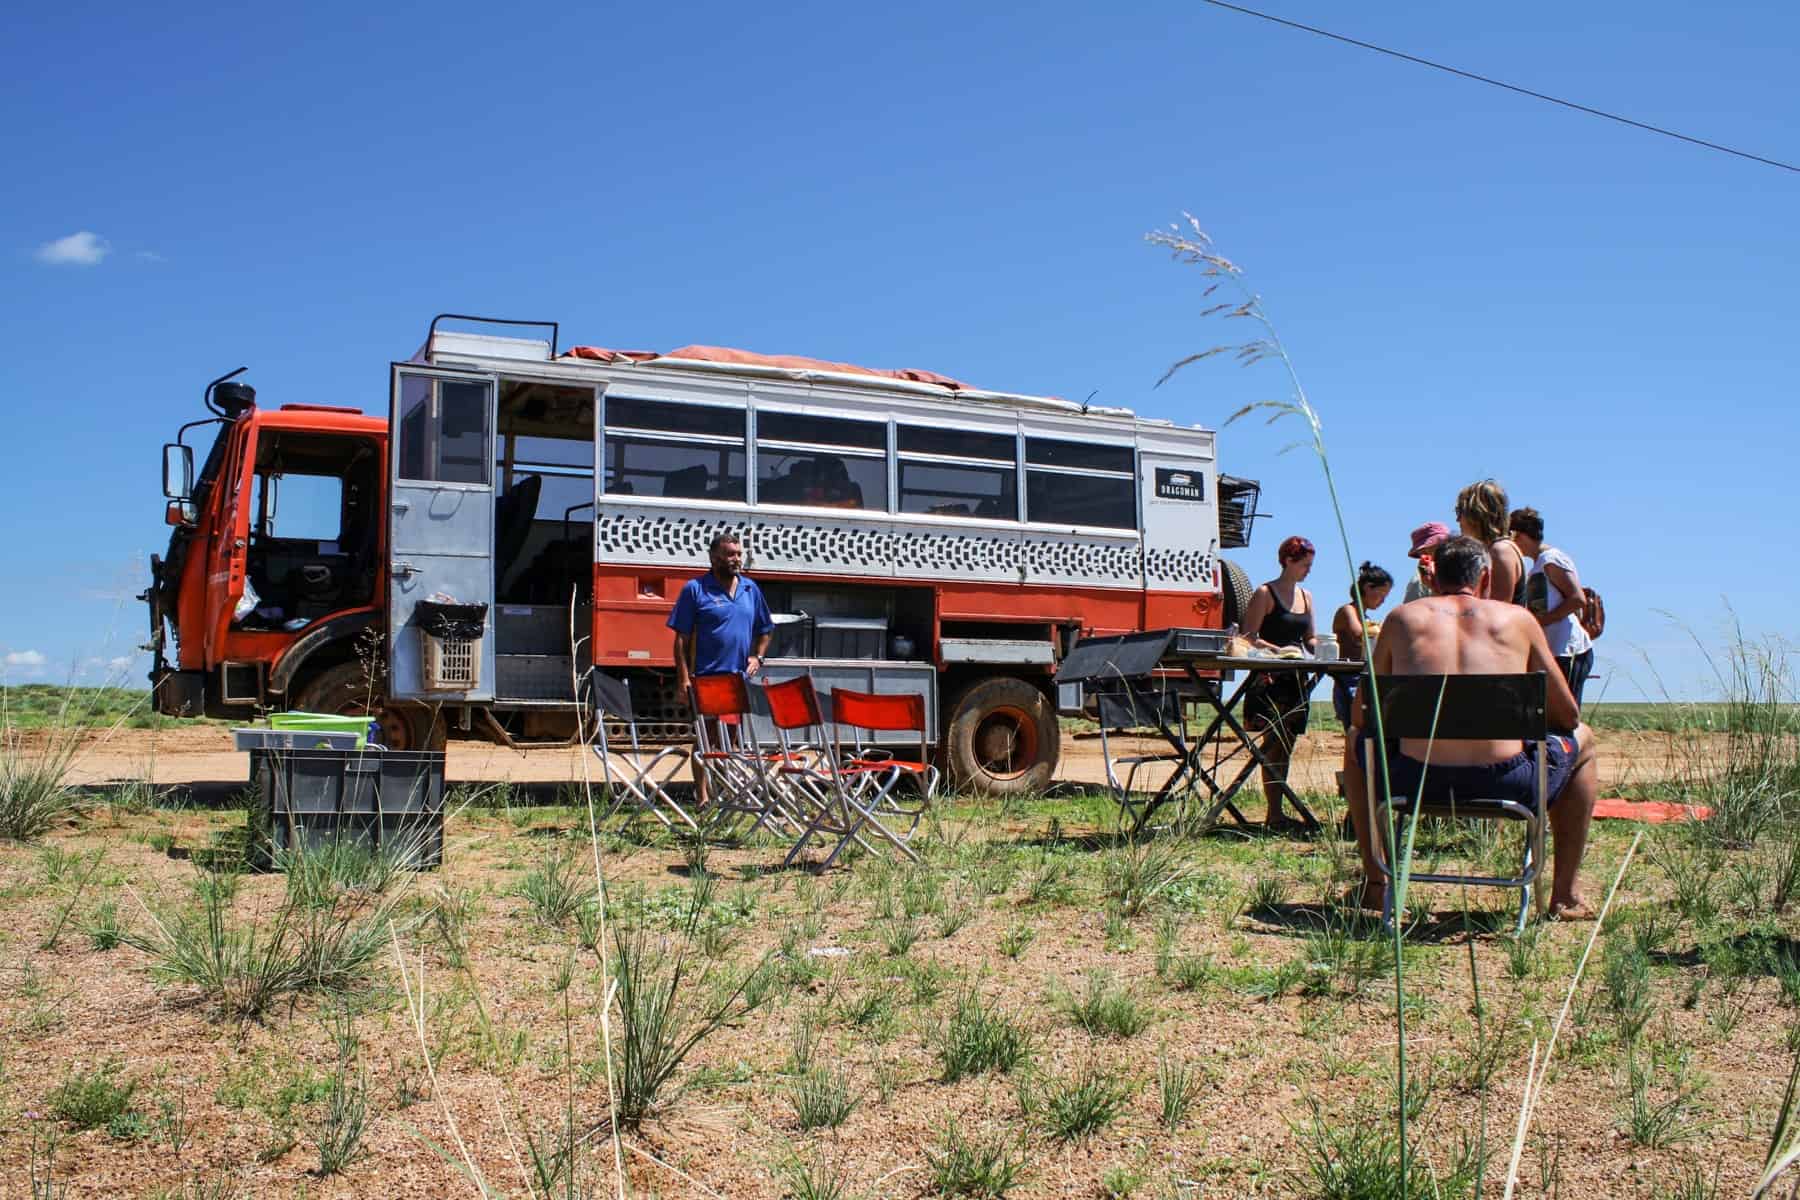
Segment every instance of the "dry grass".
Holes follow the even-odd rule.
[[[604,948],[627,936],[717,967],[719,981],[685,993],[704,1012],[769,957],[754,1011],[735,1008],[667,1073],[644,1122],[620,1146],[629,1195],[780,1197],[802,1159],[820,1186],[862,1196],[917,1195],[933,1170],[1006,1180],[1008,1196],[1099,1195],[1105,1178],[1143,1177],[1142,1195],[1193,1178],[1219,1194],[1311,1195],[1310,1102],[1340,1134],[1391,1108],[1391,1025],[1379,979],[1356,990],[1281,988],[1275,980],[1318,954],[1314,925],[1289,918],[1320,891],[1331,857],[1305,843],[1194,839],[1178,844],[1190,874],[1129,921],[1130,944],[1105,942],[1117,869],[1102,841],[1080,843],[1079,802],[1038,802],[998,827],[951,818],[918,869],[864,862],[821,879],[776,872],[777,847],[713,850],[711,892],[697,900],[681,846],[637,844],[600,829],[612,902]],[[118,1061],[145,1114],[171,1094],[186,1097],[184,1150],[161,1140],[64,1131],[55,1169],[78,1193],[107,1177],[177,1188],[199,1164],[215,1179],[227,1163],[245,1195],[353,1195],[376,1181],[408,1195],[473,1194],[476,1175],[508,1193],[538,1192],[538,1176],[615,1195],[607,1079],[621,1033],[612,980],[570,927],[547,927],[518,890],[550,839],[586,843],[580,810],[523,810],[523,820],[468,810],[452,820],[442,877],[400,896],[401,916],[422,917],[436,894],[460,898],[454,953],[437,922],[393,926],[410,981],[404,992],[390,956],[336,999],[284,998],[250,1026],[189,1003],[190,985],[159,984],[144,953],[67,936],[53,953],[36,949],[67,893],[32,847],[0,849],[0,912],[9,980],[0,1007],[12,1043],[0,1103],[7,1113],[44,1112],[44,1097],[71,1075]],[[1787,1073],[1790,1008],[1770,974],[1748,974],[1742,1014],[1724,1035],[1712,1019],[1718,983],[1684,1007],[1695,981],[1718,974],[1692,948],[1760,927],[1758,918],[1721,896],[1713,926],[1670,931],[1653,968],[1644,1062],[1685,1050],[1703,1080],[1697,1134],[1663,1149],[1631,1147],[1620,1128],[1622,1046],[1611,1040],[1605,1000],[1589,982],[1577,993],[1543,1100],[1558,1134],[1584,1150],[1562,1158],[1563,1195],[1588,1194],[1640,1161],[1660,1177],[1719,1160],[1726,1194],[1754,1187]],[[110,899],[142,929],[124,884],[171,906],[204,906],[191,865],[148,844],[167,835],[177,852],[210,845],[236,815],[156,812],[50,837],[63,858],[107,851],[75,927]],[[1470,986],[1453,891],[1420,889],[1443,931],[1408,946],[1409,1026],[1423,1064],[1473,1045]],[[1536,936],[1532,969],[1515,979],[1506,937],[1476,934],[1475,956],[1485,1010],[1547,1033],[1591,928],[1547,926]],[[369,1099],[358,1155],[335,1176],[317,1177],[316,1131],[331,1128],[338,1056],[321,1024],[347,1000],[360,1049],[352,1079]],[[1424,1102],[1422,1160],[1445,1179],[1458,1169],[1452,1131],[1479,1123],[1482,1097],[1440,1081]],[[933,890],[961,895],[974,912],[946,938],[922,918],[919,939],[898,958],[883,943],[882,894],[928,907]],[[1136,1037],[1078,1025],[1057,1000],[1089,998],[1127,989],[1155,1023]],[[1527,1073],[1528,1036],[1492,1070],[1493,1145],[1505,1146]],[[245,876],[223,903],[227,929],[286,902],[281,876]],[[1232,914],[1254,880],[1274,869],[1294,883],[1282,912]],[[1632,869],[1617,903],[1630,916],[1666,900],[1672,886],[1661,872]],[[1033,884],[1052,825],[1068,840],[1051,856],[1068,868],[1049,895]],[[941,1049],[956,1044],[1001,1048],[948,1083]],[[0,1139],[0,1170],[25,1172],[30,1146],[28,1121]],[[1626,847],[1618,830],[1601,829],[1591,874],[1610,878]],[[1158,946],[1172,956],[1209,964],[1182,985],[1155,976]],[[721,960],[704,958],[697,931],[710,924],[734,935]],[[795,1074],[793,1029],[803,1016],[814,1026],[809,1066]],[[996,949],[1020,925],[1035,933],[1015,960]],[[1528,1138],[1521,1172],[1527,1195],[1537,1167]],[[1792,906],[1774,922],[1787,938],[1800,932]],[[1188,1078],[1161,1079],[1177,1058]]]

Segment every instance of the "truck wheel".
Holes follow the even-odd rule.
[[[389,751],[442,750],[446,743],[445,725],[435,711],[423,705],[388,702],[382,693],[381,680],[371,683],[361,661],[350,661],[327,669],[307,683],[296,695],[293,705],[297,710],[348,715],[371,715],[380,727],[380,741]]]
[[[1246,572],[1236,564],[1228,560],[1220,559],[1220,568],[1223,599],[1223,622],[1226,626],[1241,625],[1243,617],[1249,607],[1255,589]]]
[[[986,796],[1009,796],[1041,791],[1049,786],[1060,754],[1060,727],[1049,699],[1033,685],[1015,678],[993,677],[977,682],[960,693],[953,704],[945,738],[945,754],[950,773],[958,784]]]

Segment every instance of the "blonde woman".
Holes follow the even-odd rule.
[[[1491,574],[1484,598],[1506,601],[1523,606],[1526,602],[1524,558],[1519,548],[1511,539],[1509,527],[1509,504],[1506,492],[1495,480],[1487,479],[1468,485],[1458,493],[1455,512],[1462,534],[1480,541],[1487,549],[1491,564]]]

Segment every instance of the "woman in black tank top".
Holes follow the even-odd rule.
[[[1314,562],[1314,548],[1308,540],[1297,536],[1286,539],[1277,550],[1282,575],[1256,589],[1244,617],[1241,633],[1260,649],[1273,651],[1292,646],[1311,654],[1316,642],[1313,597],[1301,584]],[[1245,697],[1246,729],[1262,734],[1260,749],[1269,767],[1265,772],[1264,789],[1268,807],[1267,823],[1271,829],[1284,829],[1296,824],[1283,815],[1277,781],[1285,784],[1294,745],[1307,728],[1311,699],[1298,673],[1260,674]]]

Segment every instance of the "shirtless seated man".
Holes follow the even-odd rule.
[[[1579,722],[1579,710],[1533,614],[1523,606],[1482,598],[1491,566],[1485,548],[1475,539],[1456,536],[1434,549],[1436,594],[1396,608],[1384,622],[1373,652],[1374,674],[1513,674],[1542,671],[1547,675],[1549,728],[1573,731],[1550,734],[1546,750],[1553,856],[1551,915],[1567,919],[1591,915],[1581,894],[1578,877],[1597,793],[1597,775],[1592,732]],[[1516,740],[1403,739],[1389,751],[1388,772],[1395,793],[1407,795],[1423,774],[1427,796],[1456,792],[1533,802],[1535,747]],[[1364,907],[1381,907],[1384,892],[1371,833],[1364,818],[1365,794],[1361,730],[1369,720],[1359,691],[1356,708],[1356,726],[1346,738],[1344,783],[1366,876],[1361,899]]]

